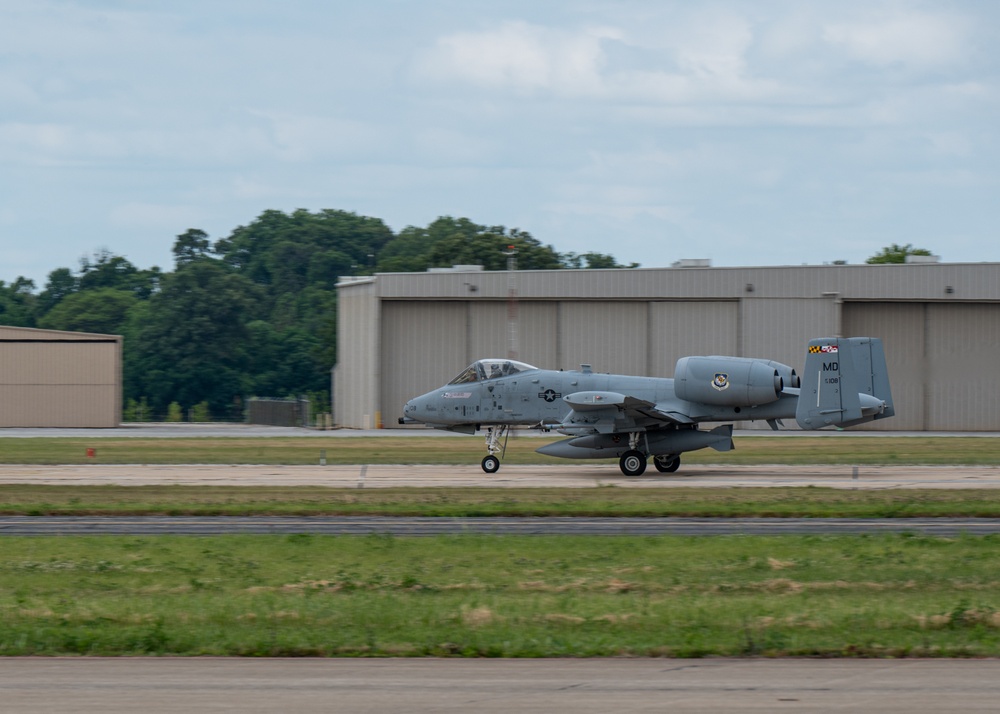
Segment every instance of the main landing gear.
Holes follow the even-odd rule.
[[[481,466],[484,472],[489,473],[494,473],[498,471],[500,467],[500,458],[496,455],[499,451],[501,458],[505,453],[509,431],[509,427],[501,424],[500,426],[488,427],[486,435],[486,447],[489,454],[481,461]]]
[[[630,433],[629,438],[629,449],[620,458],[619,465],[622,472],[625,476],[638,476],[643,474],[647,466],[647,456],[637,448],[639,444],[639,433]],[[680,464],[680,454],[667,454],[665,455],[657,455],[653,457],[653,463],[659,473],[671,473],[676,472]]]
[[[643,474],[647,465],[647,458],[642,452],[633,449],[626,452],[621,456],[619,464],[622,473],[627,476],[638,476]],[[680,454],[675,454],[653,456],[652,460],[657,471],[661,473],[673,473],[677,471],[680,465]]]
[[[634,449],[627,451],[621,456],[619,464],[622,472],[625,476],[638,476],[645,472],[647,464],[647,458],[643,453]]]
[[[679,454],[669,454],[667,455],[659,455],[654,457],[654,467],[661,473],[675,473],[679,467],[681,459]]]

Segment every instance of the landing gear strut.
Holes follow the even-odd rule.
[[[509,432],[509,428],[506,424],[487,428],[486,439],[486,447],[488,454],[481,462],[482,469],[487,473],[494,473],[498,471],[500,467],[500,458],[495,454],[500,453],[501,458],[505,453]]]
[[[640,432],[633,432],[628,435],[629,443],[629,449],[621,456],[619,464],[622,473],[627,476],[638,476],[645,472],[647,464],[647,455],[638,449],[640,437]]]

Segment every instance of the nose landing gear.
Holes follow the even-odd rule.
[[[509,426],[503,425],[487,427],[486,442],[486,447],[489,454],[481,461],[481,466],[484,472],[489,473],[494,473],[498,471],[500,467],[500,459],[505,453],[509,431]],[[496,456],[499,452],[500,457]]]

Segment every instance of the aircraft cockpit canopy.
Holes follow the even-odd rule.
[[[452,385],[465,384],[508,376],[537,368],[528,364],[514,360],[493,358],[479,360],[462,371],[459,375],[448,383]]]

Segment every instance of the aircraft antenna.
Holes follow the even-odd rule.
[[[515,246],[509,245],[505,254],[507,258],[508,284],[507,318],[508,326],[508,359],[516,360],[518,356],[518,297],[516,275],[517,264]]]

